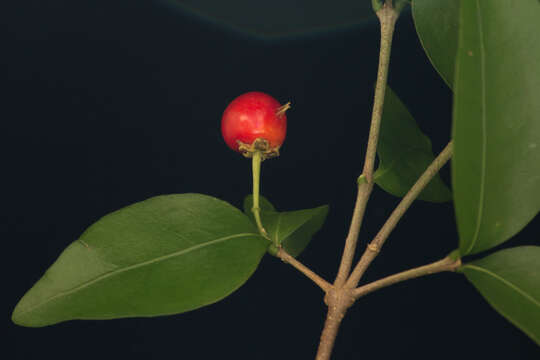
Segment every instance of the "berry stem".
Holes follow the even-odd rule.
[[[270,239],[268,235],[262,224],[260,216],[259,196],[260,188],[260,173],[262,158],[262,151],[254,151],[252,157],[252,163],[253,185],[253,205],[252,209],[258,229],[261,235],[268,239]]]

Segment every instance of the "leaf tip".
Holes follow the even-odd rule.
[[[39,327],[40,325],[35,324],[30,317],[26,316],[29,312],[25,311],[24,300],[24,296],[15,307],[11,315],[11,320],[14,324],[25,327]]]
[[[20,319],[18,308],[18,303],[17,305],[13,311],[11,315],[11,320],[14,324],[18,325],[22,325],[19,319]]]
[[[324,214],[325,217],[328,213],[330,209],[330,206],[327,204],[319,206],[319,208]]]

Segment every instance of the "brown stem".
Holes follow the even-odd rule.
[[[368,200],[373,188],[373,174],[376,152],[383,109],[390,57],[392,40],[395,24],[400,13],[394,9],[388,0],[376,13],[380,21],[381,34],[379,62],[378,68],[370,130],[362,175],[358,178],[358,192],[355,206],[348,234],[346,239],[341,261],[337,276],[334,284],[339,287],[344,284],[351,269],[360,229]]]
[[[329,309],[322,334],[316,360],[329,360],[341,322],[344,317],[347,310],[358,298],[382,288],[387,287],[396,283],[423,276],[446,271],[454,271],[461,266],[461,259],[451,253],[450,255],[441,260],[425,265],[395,274],[354,289],[343,288],[339,289],[331,288],[324,299],[328,303]]]
[[[351,288],[356,287],[360,279],[370,264],[379,252],[382,246],[401,218],[413,202],[445,163],[451,158],[453,150],[453,145],[451,140],[429,167],[425,171],[400,202],[376,236],[368,245],[364,253],[348,279],[345,286]]]
[[[321,336],[320,342],[317,354],[315,360],[326,360],[330,359],[330,358],[340,325],[347,309],[340,309],[336,307],[329,307],[329,309]]]
[[[379,62],[370,130],[362,175],[358,179],[358,193],[348,234],[346,240],[339,269],[333,286],[327,293],[325,300],[328,305],[329,309],[321,337],[316,360],[329,360],[341,322],[347,310],[354,302],[352,295],[352,288],[344,287],[346,281],[351,269],[359,234],[367,203],[373,188],[373,172],[380,126],[382,116],[389,64],[392,39],[396,20],[400,14],[392,6],[392,1],[386,1],[384,5],[376,10],[381,26],[381,37]]]
[[[331,287],[331,284],[325,280],[306,266],[304,265],[289,254],[282,248],[278,248],[280,249],[276,252],[276,256],[280,258],[283,261],[291,265],[302,273],[320,287],[325,293],[328,292]]]
[[[352,292],[353,297],[357,299],[365,295],[382,288],[392,285],[396,283],[415,278],[445,271],[454,271],[461,266],[461,260],[458,258],[447,257],[443,259],[432,263],[395,274],[359,287]]]

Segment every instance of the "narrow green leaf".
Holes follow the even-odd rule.
[[[261,197],[260,201],[262,222],[272,241],[282,245],[283,247],[291,256],[296,257],[302,252],[309,243],[313,236],[323,225],[328,212],[328,206],[324,205],[316,208],[285,212],[280,212],[276,211],[271,203],[266,199]],[[244,210],[246,214],[251,213],[251,194],[245,198],[244,205]],[[254,222],[253,216],[251,216],[252,221]]]
[[[524,246],[502,250],[484,258],[462,266],[459,271],[463,272],[467,278],[493,307],[496,310],[540,345],[540,246]]]
[[[537,0],[503,1],[476,1],[462,1],[460,17],[460,41],[457,59],[453,126],[454,152],[452,174],[456,215],[462,255],[473,254],[493,247],[507,240],[518,232],[539,212],[540,205],[540,79],[540,43],[537,38],[540,33],[540,4]]]
[[[400,197],[404,196],[435,158],[432,151],[431,141],[424,135],[407,109],[391,89],[387,86],[385,97],[385,103],[380,131],[380,135],[377,152],[379,159],[379,166],[374,175],[375,182],[388,193]],[[422,192],[418,198],[422,200],[436,202],[443,202],[451,200],[452,196],[450,191],[437,174]]]
[[[427,55],[434,67],[449,86],[452,87],[454,77],[455,61],[457,52],[458,36],[459,6],[460,0],[413,0],[412,5],[412,12],[416,30],[421,43]]]
[[[316,208],[285,212],[277,212],[263,211],[261,214],[263,224],[268,224],[267,230],[271,238],[285,249],[291,256],[296,257],[306,248],[313,236],[323,225],[328,212],[328,206],[324,205]]]
[[[86,230],[79,239],[67,247],[57,260],[19,302],[12,315],[13,321],[20,325],[34,327],[45,326],[72,319],[105,319],[140,316],[151,316],[180,313],[213,303],[227,296],[244,283],[255,270],[268,245],[268,241],[256,234],[257,230],[244,214],[224,201],[201,194],[179,194],[155,197],[129,206],[105,216]]]

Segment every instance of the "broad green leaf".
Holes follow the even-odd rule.
[[[260,198],[261,215],[261,220],[265,229],[273,241],[281,245],[291,256],[296,257],[302,252],[309,243],[314,234],[322,227],[326,218],[328,211],[328,206],[324,205],[316,208],[285,212],[277,212],[269,201],[262,197]],[[246,214],[250,215],[252,206],[252,197],[250,195],[245,198],[244,205],[244,210]],[[250,218],[254,221],[252,214]]]
[[[417,33],[426,54],[435,68],[447,84],[452,87],[454,76],[455,61],[456,57],[458,40],[459,0],[413,0],[412,5],[412,12]]]
[[[401,197],[405,195],[420,176],[432,162],[435,158],[432,151],[431,141],[424,135],[407,109],[391,89],[387,86],[385,97],[385,103],[380,131],[380,136],[377,151],[379,159],[379,166],[374,175],[375,182],[386,191],[393,195]],[[437,174],[423,191],[418,198],[422,200],[436,202],[443,202],[451,200],[452,196],[450,191]]]
[[[255,270],[268,245],[268,241],[256,234],[257,230],[244,214],[224,201],[201,194],[179,194],[155,197],[129,206],[105,216],[86,230],[79,239],[67,247],[57,260],[19,302],[12,315],[13,321],[20,325],[34,327],[45,326],[72,319],[104,319],[175,314],[198,308],[215,302],[227,296],[244,283]]]
[[[482,259],[466,264],[459,269],[496,310],[540,345],[540,246],[523,246],[499,251]]]
[[[462,1],[460,17],[460,41],[457,59],[453,126],[454,152],[452,171],[456,217],[460,238],[460,250],[462,255],[473,254],[493,247],[507,240],[521,230],[540,210],[540,94],[540,6],[539,0],[521,0],[516,2],[504,1]]]

